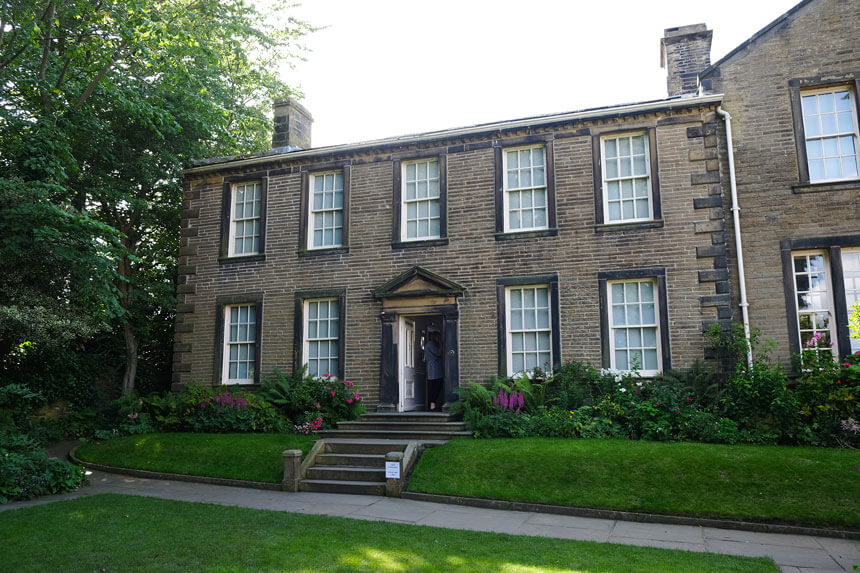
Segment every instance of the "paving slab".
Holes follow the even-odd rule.
[[[473,513],[440,509],[421,519],[417,523],[430,526],[514,534],[518,533],[527,518],[527,514],[497,510],[476,509]]]
[[[611,534],[610,539],[617,537],[624,538],[657,540],[693,544],[704,544],[704,538],[700,527],[692,526],[671,525],[654,523],[642,523],[618,521]]]
[[[535,513],[528,518],[526,524],[530,525],[584,529],[594,531],[600,531],[610,533],[615,525],[615,520],[569,516],[554,514],[545,514]]]
[[[826,569],[840,569],[838,563],[823,549],[819,550],[753,543],[714,540],[706,543],[708,550],[712,552],[745,556],[764,556],[773,558],[776,564],[787,566]]]
[[[555,538],[584,541],[609,542],[609,530],[594,530],[583,528],[578,528],[535,524],[530,522],[527,522],[517,530],[517,534],[532,536]]]
[[[815,549],[820,549],[821,545],[816,537],[786,534],[778,534],[762,532],[755,532],[736,530],[729,530],[710,527],[702,527],[704,538],[707,540],[735,541],[757,543],[764,545],[776,545],[792,547],[801,547]]]
[[[681,550],[699,552],[704,552],[708,551],[704,543],[690,543],[670,540],[654,539],[635,537],[625,537],[612,535],[609,542],[622,544],[666,549]]]
[[[395,498],[383,498],[383,499],[355,512],[352,516],[359,517],[370,517],[384,519],[389,519],[407,523],[417,523],[438,509],[426,505],[417,507],[407,500]]]

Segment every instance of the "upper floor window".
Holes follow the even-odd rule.
[[[601,138],[602,168],[603,206],[604,223],[610,223],[653,220],[649,142],[647,133],[616,135]]]
[[[440,169],[440,163],[438,159],[429,159],[425,160],[404,162],[402,166],[401,215],[401,241],[410,241],[441,238],[442,234],[442,201]]]
[[[311,175],[311,182],[308,202],[309,208],[307,242],[307,249],[313,249],[334,248],[343,246],[344,220],[344,175],[342,171],[319,173]]]
[[[544,145],[523,148],[503,150],[504,228],[505,232],[545,229],[549,228],[547,185],[546,155]]]
[[[858,129],[856,110],[855,94],[846,87],[828,88],[801,92],[801,104],[809,182],[833,181],[856,178],[858,174],[858,159],[857,155]]]
[[[228,256],[251,255],[261,253],[262,219],[262,209],[263,189],[260,181],[253,182],[231,183],[230,202],[230,226],[228,244]]]

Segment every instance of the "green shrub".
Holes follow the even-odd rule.
[[[80,487],[85,477],[84,469],[61,460],[48,458],[41,444],[38,440],[16,431],[0,432],[0,458],[3,462],[0,466],[0,504],[15,500],[31,499],[38,496],[59,493]]]
[[[305,432],[327,426],[335,426],[339,421],[357,419],[365,409],[360,396],[355,390],[354,383],[345,380],[341,381],[332,376],[314,377],[306,374],[306,368],[304,367],[290,374],[285,374],[275,367],[272,375],[264,380],[259,395],[270,402],[282,413],[296,424],[297,429]]]
[[[253,394],[241,392],[233,392],[226,389],[211,397],[201,401],[197,409],[187,417],[185,423],[191,431],[201,433],[285,432],[292,429],[288,421],[281,417],[272,404]]]

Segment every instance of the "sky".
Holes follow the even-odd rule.
[[[666,98],[666,73],[660,66],[660,39],[665,28],[704,22],[714,32],[711,56],[713,63],[796,4],[798,0],[602,0],[306,0],[290,13],[321,29],[304,38],[306,60],[282,71],[286,81],[303,92],[302,104],[313,114],[312,142],[314,147],[351,143],[545,114]]]

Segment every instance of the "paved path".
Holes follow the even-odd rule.
[[[375,496],[311,493],[291,493],[166,480],[147,479],[117,474],[95,471],[89,476],[90,484],[72,493],[1,505],[0,512],[33,505],[103,493],[117,493],[290,512],[338,516],[441,527],[614,543],[737,555],[772,557],[784,573],[817,573],[851,571],[854,564],[860,565],[860,541],[805,536],[746,532],[705,527],[658,524],[487,509]]]

